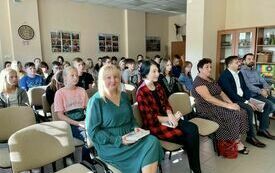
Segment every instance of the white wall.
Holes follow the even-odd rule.
[[[41,48],[41,44],[40,33],[38,15],[37,0],[30,0],[19,2],[15,2],[11,0],[9,2],[9,8],[8,6],[10,17],[10,22],[11,32],[13,57],[16,59],[21,60],[24,62],[28,61],[32,61],[35,58],[40,58],[42,57]],[[24,41],[23,39],[19,37],[18,30],[19,27],[24,24],[32,27],[34,31],[34,38],[28,41]]]
[[[12,58],[12,50],[10,25],[9,20],[8,1],[9,0],[1,0],[0,3],[0,19],[1,23],[0,28],[0,37],[2,54],[0,54],[0,68],[1,70],[3,66],[3,62],[7,60],[11,60]]]
[[[65,59],[70,61],[74,58],[78,56],[84,58],[94,58],[99,56],[108,55],[114,55],[120,57],[125,55],[124,10],[116,8],[111,8],[102,6],[92,5],[85,3],[75,3],[71,1],[67,0],[39,0],[39,16],[41,29],[42,49],[44,60],[45,58],[48,63],[55,59],[58,55],[62,55]],[[51,49],[50,34],[51,31],[63,31],[80,32],[80,53],[53,53]],[[99,52],[98,47],[98,34],[100,33],[115,34],[119,35],[119,49],[120,49],[118,53],[105,53]]]
[[[197,0],[189,0],[187,6],[187,25],[186,36],[187,34],[186,41],[186,59],[192,62],[194,67],[192,70],[192,75],[196,77],[197,71],[196,66],[199,60],[205,57],[213,59],[212,67],[213,65],[212,74],[213,78],[215,75],[216,46],[217,42],[217,31],[224,28],[225,22],[225,18],[226,0],[209,0],[205,1]]]
[[[215,76],[216,68],[216,62],[217,42],[217,31],[225,28],[225,18],[226,4],[226,0],[207,0],[207,3],[205,3],[204,20],[204,28],[203,53],[203,57],[211,58],[212,60],[212,74],[213,78]],[[212,9],[214,8],[215,10]]]
[[[146,55],[145,54],[146,50],[145,49],[145,12],[141,12],[128,10],[125,10],[125,17],[126,23],[125,21],[126,35],[126,46],[127,48],[126,53],[126,57],[132,58],[135,59],[138,54]]]
[[[242,28],[259,26],[274,25],[275,25],[275,17],[274,13],[275,7],[275,1],[273,0],[227,0],[226,7],[226,24],[225,29]]]
[[[159,55],[162,57],[167,57],[168,55],[168,16],[163,15],[149,14],[147,12],[146,17],[146,36],[153,36],[160,37],[161,39],[161,49],[160,51],[152,52],[146,52],[146,56],[152,58],[156,55],[158,54]]]
[[[194,67],[196,67],[197,62],[203,57],[203,52],[204,26],[204,2],[206,1],[197,0],[187,1],[187,6],[186,27],[186,60],[191,61]],[[192,68],[192,76],[195,77],[197,73],[197,72],[196,68]]]

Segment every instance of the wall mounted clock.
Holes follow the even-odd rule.
[[[21,25],[18,29],[18,33],[21,38],[25,40],[29,40],[33,39],[34,35],[34,31],[33,28],[27,25]]]

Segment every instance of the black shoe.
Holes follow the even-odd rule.
[[[251,138],[246,138],[246,142],[251,144],[252,145],[253,145],[260,148],[264,148],[266,145],[258,140],[257,138],[253,137]]]
[[[275,136],[272,135],[266,130],[262,131],[258,131],[257,134],[259,136],[265,137],[272,140],[275,140]]]

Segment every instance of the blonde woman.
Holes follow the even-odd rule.
[[[84,111],[86,107],[88,99],[87,93],[86,92],[83,88],[75,86],[78,82],[78,74],[77,69],[71,66],[64,69],[63,72],[64,87],[56,91],[54,99],[54,109],[59,119],[65,121],[71,125],[71,128],[73,136],[74,137],[83,141],[86,141],[85,127],[83,122],[85,119],[85,115]],[[87,148],[83,147],[83,159],[88,160],[89,160],[89,152]]]
[[[12,60],[11,67],[11,68],[15,70],[17,73],[18,78],[20,79],[25,75],[25,71],[23,69],[22,63],[19,61],[14,60],[13,62]]]
[[[10,68],[9,68],[2,70],[0,77],[0,108],[2,108],[12,106],[27,106],[29,103],[26,91],[18,87],[18,81],[17,72],[14,70]]]
[[[88,101],[86,124],[88,135],[93,142],[100,158],[114,166],[124,173],[137,173],[141,172],[146,173],[157,173],[157,166],[163,157],[163,152],[157,139],[153,136],[149,135],[135,142],[126,140],[126,134],[134,130],[137,131],[142,130],[137,127],[133,114],[129,99],[126,93],[120,91],[121,77],[120,70],[113,65],[104,65],[99,72],[98,85],[99,91]]]

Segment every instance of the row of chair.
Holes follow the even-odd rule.
[[[184,93],[175,93],[169,97],[169,101],[174,111],[182,111],[183,115],[187,115],[192,112],[192,107],[190,101],[190,99],[188,95]],[[207,120],[196,117],[190,120],[198,126],[200,135],[207,136],[213,134],[219,127],[217,123]],[[18,109],[8,108],[2,110],[7,112],[5,113],[1,113],[1,115],[5,114],[6,115],[10,114],[17,111],[17,115],[22,115],[22,112],[26,112],[26,114],[32,116],[32,122],[28,124],[22,125],[24,126],[19,126],[9,133],[8,132],[5,138],[3,135],[2,139],[0,136],[0,141],[6,141],[11,134],[20,129],[24,127],[36,123],[33,120],[34,116],[33,112],[27,107],[19,107]],[[169,151],[169,159],[171,159],[171,152],[180,150],[184,147],[181,145],[165,141],[161,141],[161,144],[165,151]],[[6,168],[10,166],[10,162],[8,156],[8,149],[0,149],[1,155],[7,155],[7,157],[1,157],[0,162],[0,167]],[[133,106],[133,110],[135,118],[136,118],[139,125],[142,126],[142,120],[137,107],[137,102]],[[81,141],[74,138],[74,147],[80,147],[85,144]],[[10,124],[14,121],[9,116],[5,119],[9,121],[0,121],[4,124]],[[35,105],[34,103],[39,103],[39,97],[35,97],[35,98],[30,100],[31,105]],[[54,112],[52,106],[52,111],[46,110],[52,113],[53,120],[58,120],[58,118]],[[43,97],[45,100],[45,92],[40,92],[40,95],[42,98],[40,103],[43,103]],[[128,88],[128,93],[129,97],[133,97],[134,90],[129,90]],[[90,91],[90,96],[94,94],[97,90],[92,90],[94,91]],[[21,117],[17,117],[16,120],[21,119]],[[42,89],[39,88],[37,91],[42,91]],[[213,144],[215,145],[215,140],[213,140]],[[2,125],[1,125],[1,127],[7,127]],[[49,104],[47,108],[49,110]],[[0,131],[4,133],[6,131]],[[118,170],[114,172],[119,172]],[[214,149],[216,148],[214,145]],[[34,92],[29,92],[32,93]],[[1,136],[1,132],[0,135]]]

